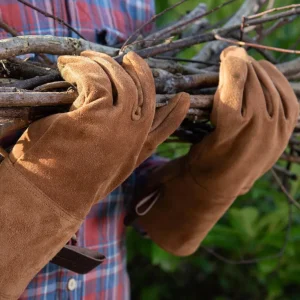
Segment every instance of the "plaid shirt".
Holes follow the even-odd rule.
[[[43,268],[35,277],[24,292],[20,299],[33,299],[62,300],[66,299],[105,300],[116,300],[129,299],[129,281],[126,269],[125,231],[123,220],[126,211],[125,206],[131,201],[138,182],[147,176],[147,172],[154,166],[163,163],[159,158],[150,158],[132,174],[128,180],[114,191],[105,199],[93,207],[77,234],[77,245],[95,250],[106,256],[106,260],[92,271],[84,275],[77,274],[50,263]],[[129,34],[153,15],[154,11],[154,5],[153,0],[26,0],[34,5],[61,18],[82,34],[87,40],[95,42],[105,41],[109,46],[123,41]],[[14,0],[0,0],[0,18],[21,34],[68,36],[77,37],[76,34],[52,19],[44,16]],[[0,29],[0,38],[11,37],[6,32]]]
[[[93,42],[99,42],[111,45],[124,41],[132,32],[152,17],[154,13],[154,0],[52,0],[25,0],[33,5],[60,18],[70,25],[79,32],[86,39]],[[0,18],[6,23],[12,27],[22,35],[49,35],[71,37],[79,37],[75,33],[63,25],[51,18],[45,16],[15,0],[0,0]],[[11,37],[4,30],[0,29],[0,39]],[[151,25],[145,27],[146,31],[151,29]]]

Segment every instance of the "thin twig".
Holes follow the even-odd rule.
[[[18,37],[2,40],[0,42],[0,59],[5,59],[10,57],[34,52],[37,53],[46,53],[59,55],[70,54],[78,54],[84,50],[90,49],[91,50],[103,52],[113,56],[118,53],[118,49],[96,44],[80,39],[65,38],[61,37],[37,36],[26,36],[24,37]],[[215,40],[215,32],[221,36],[223,36],[237,29],[241,26],[237,24],[227,28],[220,28],[213,33],[211,32],[189,37],[168,43],[159,45],[136,51],[143,58],[154,56],[172,50],[186,48],[193,45],[209,41]],[[245,26],[249,26],[269,22],[281,18],[293,15],[300,14],[300,9],[294,9],[283,13],[279,13],[265,18],[249,20]],[[118,62],[122,61],[123,54],[115,58]]]
[[[168,37],[173,34],[178,32],[178,30],[204,17],[209,15],[227,5],[237,0],[229,0],[206,12],[189,19],[180,21],[173,25],[167,27],[163,29],[152,34],[145,38],[146,41],[150,40],[154,40],[161,39]]]
[[[7,24],[2,20],[0,20],[0,28],[4,29],[7,32],[13,36],[17,36],[19,35],[17,31],[13,28]]]
[[[273,56],[268,50],[259,48],[252,48],[254,49],[266,59],[272,63],[275,64],[277,64],[277,62],[275,58]],[[253,43],[253,41],[249,36],[243,35],[243,41],[249,44],[249,43]],[[234,39],[238,39],[238,33],[234,33],[234,31],[231,35]],[[250,46],[249,48],[251,48]]]
[[[236,24],[227,28],[222,28],[218,29],[213,32],[206,33],[191,37],[181,39],[171,42],[167,44],[161,44],[137,51],[137,52],[141,57],[145,58],[161,54],[162,53],[167,52],[172,50],[186,48],[193,45],[215,40],[215,35],[217,34],[221,36],[225,35],[240,28],[240,24]],[[257,25],[273,21],[277,19],[300,14],[300,9],[294,9],[286,12],[275,14],[271,16],[265,18],[249,20],[245,26],[246,27]],[[114,58],[119,62],[121,62],[124,54],[122,54]]]
[[[228,38],[221,37],[219,34],[215,34],[215,39],[240,46],[246,46],[254,48],[258,48],[267,50],[280,52],[285,53],[300,54],[300,51],[280,48],[268,46],[258,44],[239,41]]]
[[[253,15],[247,17],[247,20],[250,20],[264,16],[264,15],[278,11],[291,9],[295,9],[299,7],[300,7],[300,4],[291,4],[293,5],[284,6],[276,8],[272,8],[257,14]]]
[[[61,77],[59,73],[52,72],[50,73],[42,76],[38,76],[31,78],[23,80],[21,80],[16,83],[12,83],[6,86],[11,87],[15,87],[21,89],[32,89],[43,84],[59,80]]]
[[[81,38],[85,40],[85,38],[75,29],[70,25],[60,18],[49,13],[23,0],[16,0],[19,2],[33,9],[47,17],[51,18],[57,21],[61,24],[65,26],[80,37]]]
[[[284,186],[281,181],[274,169],[271,169],[272,174],[274,178],[284,194],[286,195],[289,200],[293,205],[299,209],[300,209],[300,205],[290,194]]]
[[[272,15],[264,18],[257,19],[248,18],[246,23],[245,26],[250,26],[259,25],[267,22],[274,21],[278,20],[278,19],[300,14],[300,9],[294,8],[293,8],[289,10],[288,11]],[[280,8],[277,8],[277,10],[280,10]]]
[[[268,28],[263,31],[262,31],[260,39],[263,37],[269,36],[272,33],[276,30],[285,25],[292,22],[296,19],[296,16],[290,16],[292,17],[280,19],[275,22],[272,26]]]
[[[0,20],[0,28],[2,28],[3,29],[14,37],[21,35],[13,28],[4,22],[5,21]],[[50,59],[45,55],[42,52],[41,54],[37,54],[49,65],[52,65],[52,63]]]
[[[175,8],[183,3],[187,1],[188,0],[182,0],[167,8],[158,14],[154,15],[151,19],[135,30],[127,39],[124,43],[122,47],[121,48],[119,53],[122,53],[129,42],[129,41],[139,33],[140,33],[142,29],[146,27],[148,25],[155,21],[155,20],[169,11]]]
[[[222,27],[223,29],[230,28],[235,25],[240,24],[244,17],[252,14],[257,12],[265,0],[244,0],[243,3],[238,10],[234,13]],[[203,46],[197,55],[192,58],[206,61],[218,59],[220,54],[222,50],[228,46],[228,44],[220,41],[215,42],[209,42]],[[204,66],[199,63],[198,67],[202,68]],[[246,27],[244,24],[238,27],[239,30],[241,26]],[[238,32],[238,30],[234,30],[234,32]]]
[[[171,60],[179,62],[185,62],[196,63],[200,63],[210,66],[219,66],[219,63],[212,62],[208,62],[197,60],[189,59],[185,59],[176,57],[162,56],[157,56],[154,58],[160,59]]]
[[[275,171],[280,173],[289,179],[293,180],[297,180],[298,178],[298,176],[294,173],[292,173],[289,169],[285,168],[282,167],[278,165],[274,165],[273,168]]]
[[[10,58],[12,59],[5,60],[1,60],[9,72],[9,77],[14,78],[21,78],[26,79],[31,78],[37,76],[41,76],[46,75],[50,73],[55,73],[59,74],[58,70],[50,68],[51,67],[46,67],[39,65],[38,65],[31,61],[24,61],[20,59],[14,58]],[[0,69],[0,75],[4,71]],[[6,74],[4,73],[3,73],[4,76]]]
[[[288,161],[294,163],[300,163],[300,157],[293,156],[285,154],[282,154],[280,158],[281,160]]]

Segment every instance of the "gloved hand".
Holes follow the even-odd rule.
[[[123,68],[107,55],[87,51],[78,56],[63,56],[58,59],[58,66],[64,79],[77,86],[79,95],[72,107],[70,112],[51,116],[33,123],[25,132],[19,140],[8,157],[0,165],[0,293],[0,298],[16,299],[32,278],[65,244],[77,230],[93,204],[103,198],[126,179],[138,164],[144,160],[159,143],[175,130],[185,116],[189,103],[189,97],[185,94],[179,95],[171,101],[171,105],[160,109],[155,116],[155,90],[153,77],[147,64],[136,54],[130,53],[124,57]]]
[[[212,227],[226,211],[236,198],[249,190],[257,178],[270,169],[284,151],[297,120],[299,112],[298,101],[286,78],[270,63],[266,61],[258,62],[248,56],[244,49],[230,46],[221,53],[220,81],[214,100],[211,122],[215,125],[215,130],[207,136],[198,144],[194,145],[186,156],[171,162],[154,173],[146,189],[150,192],[158,189],[160,193],[157,201],[149,212],[137,221],[155,242],[167,251],[177,255],[188,255],[194,252]]]

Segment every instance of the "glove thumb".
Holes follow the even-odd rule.
[[[169,101],[167,105],[160,107],[156,109],[155,116],[149,133],[141,152],[137,161],[137,166],[150,156],[154,152],[158,145],[165,141],[180,125],[184,119],[188,111],[190,104],[190,95],[186,93],[179,93]]]

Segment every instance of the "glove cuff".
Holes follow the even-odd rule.
[[[159,198],[148,213],[140,217],[137,221],[137,225],[142,228],[149,235],[152,240],[165,250],[173,254],[180,256],[184,256],[189,255],[196,251],[200,244],[207,234],[215,224],[222,216],[233,202],[236,197],[228,196],[217,196],[212,192],[207,190],[194,181],[188,172],[185,157],[172,163],[172,168],[175,172],[173,178],[169,172],[169,179],[164,181],[165,177],[160,175],[166,173],[164,169],[152,175],[155,180],[162,177],[162,183],[158,189],[160,194]]]
[[[1,182],[0,187],[0,253],[0,298],[17,299],[32,279],[55,255],[66,243],[78,229],[82,221],[70,215],[44,194],[23,176],[13,165],[7,157],[0,165]]]

